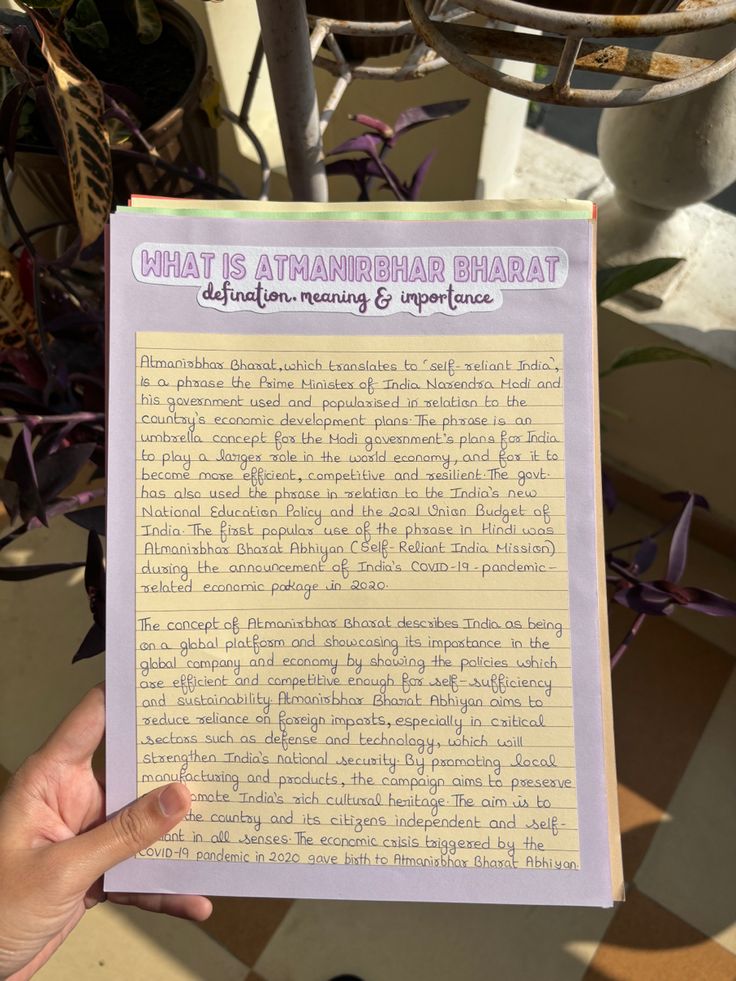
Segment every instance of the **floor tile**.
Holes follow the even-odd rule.
[[[153,981],[243,981],[250,969],[205,935],[197,925],[170,917],[147,914],[135,909],[105,904],[90,911],[50,961],[34,976],[40,981],[122,981],[126,979],[149,979]]]
[[[492,977],[508,981],[528,981],[539,978],[540,965],[544,965],[544,981],[579,981],[614,911],[560,908],[393,903],[298,901],[293,906],[254,967],[269,981],[326,981],[336,975],[352,973],[368,981],[489,981]]]
[[[619,783],[618,790],[620,829],[621,829],[624,878],[625,882],[632,882],[658,829],[660,821],[669,819],[667,813],[644,797],[631,790],[623,784]]]
[[[721,946],[634,888],[630,893],[626,903],[619,907],[585,975],[584,981],[732,981],[736,976],[736,958]]]
[[[0,582],[0,608],[2,612],[2,657],[0,661],[0,763],[13,772],[28,754],[41,744],[61,719],[104,674],[103,657],[72,664],[72,658],[91,622],[82,569],[17,583]],[[36,529],[3,553],[3,559],[37,563],[85,560],[87,533],[64,518],[53,521],[51,530]]]
[[[657,832],[637,878],[638,887],[665,907],[715,939],[736,955],[736,762],[736,673],[734,673],[716,708],[668,808],[671,820],[663,823]]]
[[[613,671],[614,719],[618,778],[620,783],[659,808],[666,809],[689,762],[734,666],[734,659],[718,648],[663,618],[648,618],[633,644]],[[634,617],[632,612],[616,606],[612,611],[612,637],[622,637]]]
[[[205,931],[241,960],[249,964],[254,964],[292,905],[293,900],[246,898],[215,898],[213,915],[201,926]]]

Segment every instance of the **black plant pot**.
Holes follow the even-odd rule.
[[[364,22],[388,22],[408,20],[409,15],[403,0],[307,0],[306,7],[309,14],[328,18]],[[399,52],[409,47],[413,39],[413,34],[390,37],[374,37],[370,38],[339,36],[340,47],[348,60],[361,61],[367,58],[385,56]],[[426,0],[426,7],[430,6],[432,0]]]

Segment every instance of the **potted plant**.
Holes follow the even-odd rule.
[[[4,96],[0,110],[0,138],[7,161],[52,212],[79,225],[85,246],[100,232],[112,201],[124,202],[133,191],[176,195],[192,188],[191,181],[185,184],[187,161],[197,161],[197,176],[217,173],[215,118],[216,88],[208,70],[205,38],[195,20],[172,0],[138,0],[125,6],[121,0],[110,0],[100,9],[94,0],[33,0],[24,5],[25,15],[4,14],[2,22],[11,29],[0,38],[0,60],[4,75]],[[90,223],[90,211],[97,217]]]

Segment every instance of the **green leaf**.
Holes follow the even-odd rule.
[[[38,124],[36,118],[36,105],[34,92],[31,90],[30,94],[24,101],[20,109],[18,121],[18,126],[16,138],[19,143],[32,143],[38,131]]]
[[[109,140],[111,147],[115,148],[128,141],[132,138],[133,134],[129,128],[117,118],[108,118],[105,122]]]
[[[98,50],[109,48],[110,41],[107,29],[100,16],[95,0],[79,0],[72,16],[65,21],[65,26],[67,33],[74,36],[82,43]]]
[[[637,264],[618,267],[604,268],[599,269],[597,273],[597,302],[600,304],[617,295],[627,292],[637,285],[647,281],[669,270],[682,261],[680,257],[665,257],[652,259]]]
[[[606,403],[601,402],[600,407],[602,415],[609,415],[622,421],[628,422],[630,420],[630,416],[625,412]]]
[[[126,7],[129,17],[135,26],[137,35],[142,44],[151,44],[159,39],[162,29],[162,21],[155,0],[127,0]]]
[[[96,240],[102,232],[110,211],[112,199],[112,167],[109,143],[103,119],[104,111],[104,98],[100,83],[90,70],[80,63],[62,39],[40,18],[34,16],[34,23],[42,38],[42,51],[48,64],[46,85],[64,144],[74,207],[83,248]]]
[[[707,358],[686,350],[664,347],[649,347],[645,348],[628,349],[622,352],[609,367],[600,373],[601,379],[623,368],[642,364],[675,360],[685,360],[702,363],[710,368],[710,363]]]

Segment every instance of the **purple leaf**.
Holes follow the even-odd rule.
[[[105,648],[105,631],[99,624],[94,623],[86,635],[72,660],[73,663],[81,660],[90,658],[104,652]]]
[[[609,513],[613,512],[616,506],[618,500],[616,491],[613,482],[604,470],[602,473],[602,494],[604,506]]]
[[[356,176],[359,169],[359,165],[366,162],[355,158],[341,158],[343,159],[328,162],[325,166],[325,170],[328,176],[341,176],[343,175]]]
[[[139,121],[146,113],[146,106],[144,100],[131,89],[125,86],[119,84],[108,82],[102,82],[103,90],[105,94],[131,111]]]
[[[672,597],[667,593],[650,584],[645,583],[627,587],[617,592],[613,597],[616,602],[637,612],[652,615],[668,615],[675,608],[675,603]]]
[[[694,506],[694,494],[689,494],[676,525],[671,540],[666,578],[673,583],[677,583],[683,575],[687,559],[688,540],[691,520]]]
[[[400,135],[413,129],[439,119],[453,116],[465,109],[469,103],[468,99],[449,101],[410,108],[400,113],[393,127],[395,136],[391,139],[392,145]]]
[[[73,662],[92,657],[105,650],[105,572],[103,552],[99,537],[95,531],[91,530],[89,534],[84,581],[89,600],[94,622],[73,658]]]
[[[430,166],[437,152],[433,150],[420,164],[413,176],[408,189],[408,199],[414,201],[418,200],[421,188],[425,179]]]
[[[48,518],[55,517],[80,508],[83,508],[92,501],[102,496],[106,492],[101,488],[85,491],[83,491],[76,495],[70,497],[62,498],[56,500],[46,506],[46,514]],[[28,524],[28,531],[41,524],[37,519],[32,519]]]
[[[73,562],[71,563],[56,563],[41,565],[23,565],[7,567],[0,567],[0,581],[19,581],[37,578],[59,572],[79,568],[83,566],[84,562]]]
[[[34,458],[37,462],[51,455],[55,454],[61,449],[68,445],[68,438],[70,434],[80,423],[76,420],[72,420],[56,428],[52,425],[40,439],[34,451]]]
[[[388,167],[384,163],[377,155],[373,155],[373,162],[378,170],[377,176],[381,176],[385,181],[391,191],[397,200],[405,200],[405,196],[402,190],[399,179],[395,173]]]
[[[24,383],[37,391],[41,391],[48,380],[46,370],[37,354],[29,349],[24,350],[16,349],[6,349],[0,353],[0,363],[10,363]]]
[[[82,467],[89,459],[95,448],[95,443],[79,443],[37,460],[36,463],[40,493],[43,500],[47,502],[53,499],[72,482]]]
[[[689,498],[693,498],[695,506],[710,510],[710,504],[704,496],[688,491],[673,491],[661,495],[663,500],[674,501],[687,502]]]
[[[636,553],[632,563],[634,570],[638,573],[645,572],[653,563],[657,555],[658,547],[655,541],[648,537],[643,539]]]
[[[82,509],[66,515],[67,519],[71,521],[80,527],[90,531],[94,531],[101,536],[105,536],[106,532],[106,507],[103,505],[99,505]]]
[[[94,621],[104,628],[105,620],[105,569],[103,551],[99,536],[95,531],[91,530],[88,537],[88,544],[84,578],[85,588],[87,592]]]
[[[626,581],[634,585],[639,585],[639,578],[632,573],[627,563],[610,552],[606,554],[606,562],[614,572],[618,575],[619,579]]]
[[[368,200],[367,187],[367,164],[371,162],[369,158],[341,158],[343,159],[333,161],[326,164],[325,171],[328,176],[333,176],[348,175],[354,177],[358,184],[359,188],[359,196],[358,200]]]
[[[7,512],[11,522],[15,521],[19,514],[19,490],[18,486],[14,481],[5,479],[0,479],[0,501],[4,506]]]
[[[33,455],[30,431],[25,425],[14,442],[9,461],[4,475],[6,479],[13,480],[19,487],[18,510],[21,517],[25,522],[36,516],[43,524],[48,525],[40,492]]]
[[[383,142],[376,134],[363,134],[348,139],[330,151],[327,155],[330,156],[351,152],[364,152],[370,154],[371,156],[375,155],[377,146]]]
[[[685,591],[689,598],[686,604],[687,609],[713,616],[726,616],[731,617],[736,616],[736,602],[711,591],[688,586]]]

